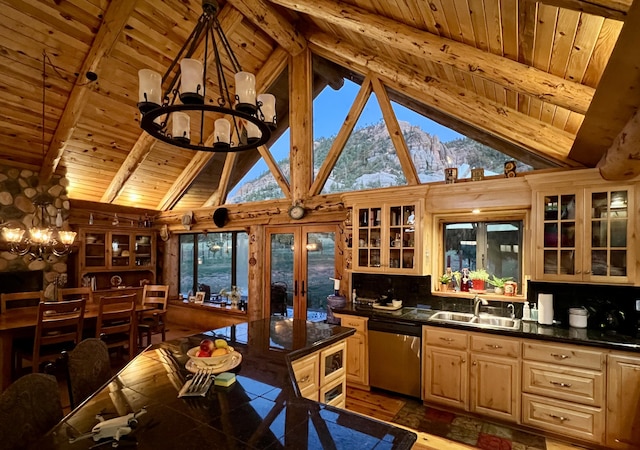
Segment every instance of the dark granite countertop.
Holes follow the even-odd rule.
[[[139,425],[127,439],[139,449],[278,449],[282,448],[307,449],[410,449],[416,439],[416,434],[380,421],[341,409],[308,400],[297,395],[289,370],[289,362],[346,338],[355,332],[350,328],[283,318],[273,318],[230,326],[201,334],[165,342],[151,347],[133,360],[106,387],[69,415],[50,433],[32,448],[43,449],[88,449],[95,444],[91,438],[69,443],[69,437],[86,433],[97,423],[95,415],[102,412],[106,419],[146,408],[147,413],[139,417]],[[228,388],[212,387],[204,398],[178,398],[177,394],[190,374],[185,368],[188,349],[197,346],[204,337],[224,337],[242,356],[241,364],[233,370],[238,380]]]
[[[347,304],[343,309],[334,309],[334,312],[387,320],[399,320],[419,323],[425,325],[460,329],[475,332],[480,332],[500,335],[567,343],[634,352],[640,353],[640,338],[621,334],[597,330],[572,328],[568,327],[540,325],[534,322],[522,322],[519,329],[515,330],[480,328],[470,326],[430,321],[429,318],[437,311],[435,310],[412,307],[404,307],[396,311],[388,311]]]

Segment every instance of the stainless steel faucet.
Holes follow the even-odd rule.
[[[473,300],[474,304],[474,315],[475,317],[479,317],[479,313],[480,307],[481,304],[485,306],[489,304],[487,300],[483,298],[481,298],[476,294]]]
[[[515,308],[513,304],[511,303],[507,305],[507,308],[510,312],[510,318],[513,319],[515,318]]]

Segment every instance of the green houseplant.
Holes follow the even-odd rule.
[[[490,279],[487,280],[488,284],[494,286],[494,293],[500,295],[504,294],[504,288],[505,282],[506,282],[512,279],[512,277],[497,277],[493,274]]]
[[[484,269],[480,268],[475,270],[470,271],[469,277],[473,284],[473,289],[476,290],[481,291],[485,289],[485,283],[489,281],[489,276],[488,272]]]
[[[457,272],[450,272],[443,274],[439,277],[440,287],[440,291],[454,290],[455,286],[454,281],[459,284],[460,277],[460,273],[456,271]]]

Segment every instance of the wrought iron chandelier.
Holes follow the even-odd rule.
[[[203,11],[194,29],[163,76],[150,69],[140,69],[139,74],[139,100],[138,107],[142,115],[140,123],[142,129],[159,140],[187,149],[214,152],[236,152],[254,149],[267,143],[276,124],[275,97],[271,94],[261,94],[256,97],[255,75],[243,71],[218,20],[219,7],[217,0],[202,0]],[[208,98],[206,89],[207,67],[213,57],[218,85],[217,99]],[[235,94],[231,96],[221,60],[222,53],[230,63],[235,74]],[[194,120],[199,122],[200,140],[197,144],[191,141],[191,124]],[[204,38],[203,62],[191,58]],[[205,123],[214,122],[213,136],[205,140],[204,131]],[[163,92],[162,87],[166,82],[169,87]]]
[[[28,231],[20,227],[13,228],[9,226],[3,227],[2,231],[4,239],[9,243],[9,252],[23,256],[28,254],[35,259],[43,259],[46,254],[53,254],[58,257],[63,256],[71,252],[71,247],[75,239],[77,232],[61,230],[63,223],[61,210],[57,210],[56,223],[54,228],[49,224],[49,214],[46,209],[51,203],[50,199],[46,195],[42,195],[35,198],[33,202],[36,209],[32,222],[32,226]]]

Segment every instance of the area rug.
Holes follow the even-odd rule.
[[[418,431],[438,436],[485,450],[546,450],[546,445],[544,437],[484,421],[468,416],[456,414],[425,406],[419,401],[407,398],[404,405],[391,421]]]

